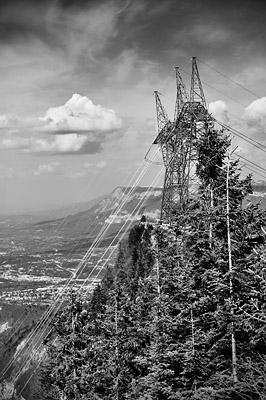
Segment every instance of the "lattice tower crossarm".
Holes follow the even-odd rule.
[[[173,123],[168,119],[161,102],[158,92],[155,92],[158,127],[158,135],[154,142],[160,145],[166,170],[165,174],[161,212],[161,221],[172,224],[178,213],[182,213],[186,211],[189,198],[194,185],[197,159],[197,142],[200,136],[205,134],[211,123],[211,118],[207,111],[205,98],[196,62],[196,58],[193,56],[191,86],[189,99],[180,75],[178,68],[176,68],[176,86],[177,92],[174,119]]]
[[[169,142],[172,142],[173,149],[172,156],[166,166],[163,194],[161,213],[161,221],[171,224],[176,217],[178,213],[182,213],[186,211],[188,200],[195,189],[195,185],[197,182],[195,174],[197,159],[197,141],[201,135],[204,135],[208,125],[208,115],[204,107],[198,102],[193,103],[187,102],[184,106],[175,127],[168,139]]]
[[[156,108],[157,116],[158,134],[153,144],[157,144],[161,147],[162,155],[165,166],[168,164],[169,160],[172,156],[173,151],[173,147],[170,142],[169,143],[167,139],[170,135],[174,128],[174,123],[169,120],[160,99],[159,94],[156,90],[155,92]]]
[[[188,93],[187,92],[184,84],[178,67],[175,67],[176,83],[176,99],[174,115],[174,121],[176,121],[182,109],[185,102],[189,101]]]
[[[157,121],[158,129],[158,135],[164,129],[169,120],[166,112],[162,104],[158,91],[154,91],[156,106]]]
[[[197,57],[192,57],[192,66],[191,83],[190,98],[190,102],[200,102],[207,110],[207,106],[203,89],[197,65],[196,58]]]

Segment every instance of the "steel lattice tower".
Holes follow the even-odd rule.
[[[159,97],[159,93],[155,90],[155,95],[158,129],[158,134],[154,142],[160,146],[165,167],[165,174],[162,203],[161,212],[161,218],[162,222],[171,224],[174,219],[176,214],[185,212],[188,200],[195,185],[195,173],[197,157],[197,139],[209,128],[212,123],[211,118],[207,111],[206,102],[197,66],[196,58],[192,57],[192,70],[190,95],[186,90],[178,68],[175,68],[176,74],[176,84],[177,92],[174,116],[174,121],[169,120]]]

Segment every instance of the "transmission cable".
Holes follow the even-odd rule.
[[[266,152],[266,146],[260,142],[256,141],[256,140],[251,138],[245,134],[234,128],[220,121],[215,118],[212,119],[215,121],[225,129],[234,133],[239,137],[248,142],[252,145],[256,147],[261,150],[261,151]]]
[[[133,216],[139,215],[137,213],[140,209],[145,201],[147,201],[147,194],[151,195],[151,189],[156,183],[159,179],[164,169],[163,167],[162,167],[148,188],[147,188],[145,193],[143,197],[141,197],[139,201],[130,215]],[[109,249],[116,241],[116,237],[119,237],[120,234],[126,226],[128,221],[129,221],[131,222],[130,223],[131,226],[133,222],[133,220],[132,220],[130,221],[130,216],[122,227],[121,227],[116,236],[112,241],[110,245],[109,244]],[[105,253],[102,255],[102,259],[106,253],[108,253],[108,249],[109,251],[108,247],[105,252]],[[98,263],[103,260],[101,259],[100,259],[96,265],[97,268]],[[85,281],[83,285],[84,285],[86,281]]]
[[[224,95],[225,96],[238,103],[242,106],[246,108],[247,107],[249,106],[247,105],[242,103],[238,100],[231,96],[223,92],[218,89],[217,89],[211,85],[201,80],[201,81],[204,85],[209,87],[219,93]],[[189,76],[191,77],[191,73],[185,72],[187,71],[182,70],[182,72],[183,72]]]
[[[42,325],[46,319],[45,316],[44,318],[39,321],[38,320],[37,326],[40,325]],[[68,271],[72,273],[72,277],[69,279],[71,280],[73,279],[73,275],[76,276],[79,265],[77,269],[74,273],[72,271]],[[163,83],[164,86],[169,79],[169,78],[173,71],[172,71]],[[60,225],[66,223],[66,217],[64,217]],[[46,313],[45,312],[47,318],[47,314],[51,314],[51,309],[50,312]],[[56,301],[54,304],[54,308],[53,306],[52,309],[57,307],[55,307]],[[68,217],[70,217],[70,211],[68,214]],[[61,295],[62,290],[61,290],[59,298]],[[46,243],[46,246],[48,246],[48,243]],[[59,228],[57,225],[57,229]],[[63,291],[64,293],[64,289],[63,287]],[[69,284],[65,285],[68,286],[68,285]],[[60,227],[61,229],[61,226]]]
[[[237,156],[244,160],[248,162],[264,172],[266,172],[266,168],[264,168],[253,162],[240,155]]]
[[[243,85],[229,77],[223,73],[214,68],[198,58],[196,59],[201,62],[203,64],[209,68],[222,76],[238,86],[251,94],[258,98],[260,98],[263,96],[260,96],[254,92],[247,88],[243,86]]]
[[[143,196],[140,200],[135,208],[131,213],[124,225],[117,234],[116,236],[118,237],[120,233],[124,228],[131,216],[141,207],[143,202],[147,200],[147,196]],[[145,194],[147,194],[150,190],[150,189],[155,183],[159,178],[163,170],[163,167],[160,172],[157,175],[154,180],[151,184],[149,188],[148,187]],[[102,270],[108,262],[109,260],[109,258],[105,261],[105,262],[100,268],[96,276],[94,276],[94,280],[96,280],[100,274]],[[119,241],[119,243],[127,232],[125,231]],[[96,264],[95,268],[97,268],[98,264],[101,260],[98,260],[100,261]],[[114,243],[116,240],[116,238],[114,238],[113,241]],[[84,283],[80,288],[80,290],[85,283],[84,281]],[[131,221],[130,225],[134,222],[132,221]],[[109,257],[111,256],[113,254],[111,253]],[[112,252],[115,250],[113,248]],[[38,346],[39,346],[42,344],[40,343]],[[17,376],[15,380],[19,377]],[[110,244],[109,248],[111,246]]]
[[[262,174],[246,164],[242,164],[241,168],[244,168],[248,170],[249,171],[250,171],[255,174],[258,175],[263,178],[266,179],[266,174]],[[253,173],[252,176],[254,176]]]
[[[67,282],[58,295],[57,298],[51,308],[48,310],[40,321],[38,321],[37,325],[33,331],[28,337],[26,341],[25,345],[29,342],[29,340],[33,339],[34,335],[34,331],[38,332],[39,326],[40,328],[43,324],[48,322],[46,318],[50,319],[52,315],[53,308],[57,309],[60,307],[57,307],[58,300],[62,300],[58,302],[60,303],[60,305],[63,300],[62,295],[66,289],[70,284],[73,278],[72,276]],[[134,188],[139,181],[140,179],[140,175],[131,189],[125,197],[124,202],[126,202],[128,197],[131,193]],[[87,254],[86,255],[77,267],[75,274],[76,277],[77,273],[84,262],[85,258],[86,258]],[[10,360],[10,361],[2,373],[5,374],[6,370],[8,370],[13,362],[14,362],[14,358]],[[103,232],[100,232],[100,233],[96,239],[96,240],[97,245],[99,241],[104,233],[105,233],[103,228]],[[146,163],[144,170],[144,174],[145,173],[148,167]],[[21,352],[25,346],[24,345],[23,347],[16,356],[19,356]],[[91,253],[91,249],[86,253]],[[118,209],[122,208],[120,206]],[[143,176],[143,172],[142,170],[142,174]],[[115,216],[117,213],[116,211]],[[123,203],[122,206],[123,208]]]
[[[77,276],[77,270],[74,272],[70,271],[72,272],[72,278],[74,273],[75,279]],[[133,185],[132,189],[134,189],[134,186],[136,185]],[[130,179],[132,180],[134,177],[134,176]],[[117,199],[113,199],[114,201]],[[133,174],[136,175],[136,174],[137,173]],[[127,194],[130,195],[130,193]],[[95,245],[94,247],[96,247]],[[126,199],[125,200],[126,202]],[[92,251],[91,252],[92,254]],[[68,255],[69,257],[69,254]]]

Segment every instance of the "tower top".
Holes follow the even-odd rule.
[[[192,57],[192,68],[191,83],[190,98],[190,102],[200,102],[207,110],[207,106],[204,93],[199,74],[196,57]]]
[[[176,93],[177,91],[176,98],[175,108],[174,117],[174,121],[176,121],[176,120],[181,112],[181,111],[183,107],[184,103],[188,101],[188,95],[184,84],[178,67],[173,67],[175,68],[176,78]]]

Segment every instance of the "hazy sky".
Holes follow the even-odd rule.
[[[109,192],[118,185],[127,185],[130,178],[141,162],[156,135],[155,112],[153,90],[159,90],[170,117],[173,112],[175,93],[173,66],[184,68],[183,79],[189,87],[190,56],[196,56],[207,100],[214,114],[256,140],[266,144],[265,130],[266,126],[266,2],[262,0],[234,0],[218,2],[211,0],[120,0],[115,1],[87,0],[11,0],[0,2],[0,167],[0,212],[39,209],[87,200]],[[240,154],[266,168],[265,153],[238,141]],[[151,167],[143,184],[148,184],[159,170],[158,166]],[[212,67],[249,90],[245,90],[205,65]]]

